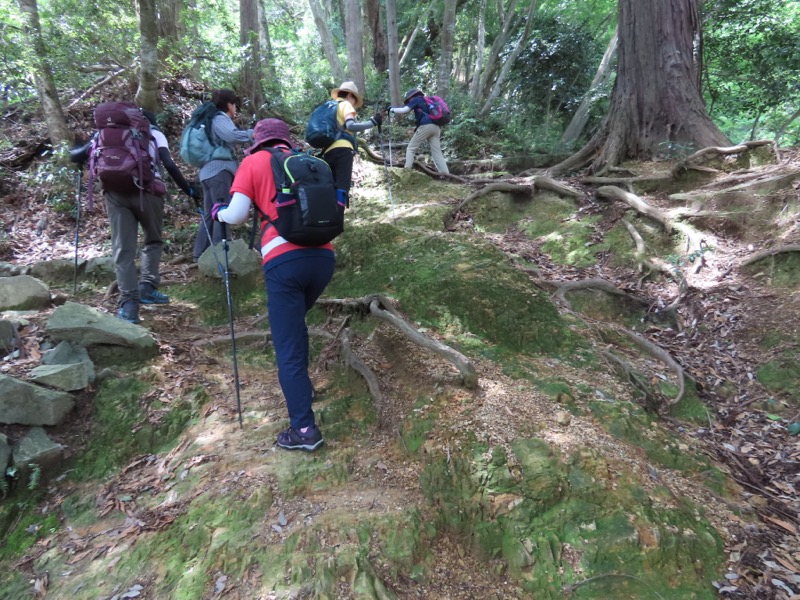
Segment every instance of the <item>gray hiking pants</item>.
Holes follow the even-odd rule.
[[[224,170],[215,175],[202,181],[204,201],[203,214],[201,218],[205,221],[206,227],[200,222],[193,250],[193,256],[195,263],[209,246],[208,230],[212,237],[211,243],[215,246],[223,240],[223,224],[211,218],[211,208],[216,202],[230,203],[231,196],[230,191],[234,176],[230,171]]]
[[[416,152],[426,140],[430,144],[431,157],[438,172],[449,174],[449,170],[441,149],[440,139],[441,135],[441,130],[439,126],[434,124],[426,124],[418,127],[408,144],[406,153],[405,168],[412,168]]]
[[[159,265],[163,247],[162,233],[164,201],[162,197],[145,193],[142,197],[139,193],[121,194],[113,192],[103,192],[111,228],[112,251],[119,293],[119,305],[130,299],[139,300],[139,283],[148,283],[158,289],[160,281]],[[138,229],[141,224],[144,238],[140,258],[141,277],[137,277],[137,271],[135,261],[137,249]]]

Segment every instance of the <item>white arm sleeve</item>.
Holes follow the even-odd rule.
[[[248,196],[240,192],[235,192],[228,207],[219,211],[217,217],[220,221],[231,224],[241,224],[247,220],[252,201]]]
[[[391,112],[395,114],[405,114],[411,111],[412,110],[409,106],[405,106],[403,107],[393,107],[391,108]]]

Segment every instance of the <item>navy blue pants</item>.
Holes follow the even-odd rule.
[[[302,256],[281,262],[275,266],[265,266],[265,274],[268,313],[280,384],[286,401],[291,428],[298,429],[315,424],[312,402],[312,384],[308,373],[309,353],[308,331],[305,316],[332,278],[335,267],[335,259],[332,252],[323,256],[318,255]],[[292,253],[303,254],[310,251],[297,250]]]

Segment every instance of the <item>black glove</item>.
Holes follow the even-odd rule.
[[[380,128],[383,122],[383,117],[381,113],[380,112],[376,112],[374,116],[370,120],[379,128]]]
[[[200,207],[203,197],[201,185],[197,182],[190,182],[189,187],[188,196],[194,200],[196,205]]]
[[[70,150],[69,153],[70,161],[77,164],[81,167],[89,158],[91,143],[91,139],[90,141],[79,145]]]
[[[392,105],[391,104],[387,104],[384,110],[385,113],[386,111],[388,115],[389,111],[391,111],[392,107]]]

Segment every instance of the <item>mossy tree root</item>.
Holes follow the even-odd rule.
[[[671,220],[663,213],[659,210],[653,207],[636,195],[626,191],[616,186],[602,186],[596,190],[596,195],[607,198],[619,200],[627,204],[638,212],[658,222],[664,229],[668,235],[673,227]]]
[[[776,255],[784,253],[796,252],[800,252],[800,245],[783,245],[773,248],[758,252],[748,258],[742,260],[739,266],[744,267],[764,259],[776,256]]]
[[[458,351],[432,338],[426,336],[419,332],[406,321],[392,306],[387,298],[378,294],[373,294],[357,299],[322,299],[317,301],[319,305],[341,308],[376,317],[393,325],[407,338],[413,342],[433,352],[452,363],[460,371],[463,385],[469,389],[475,389],[478,385],[478,377],[476,369],[470,360]]]
[[[383,398],[377,376],[366,365],[352,350],[350,338],[350,328],[344,328],[341,333],[342,358],[345,365],[350,368],[363,377],[367,384],[369,392],[380,415],[383,405]]]
[[[554,298],[561,300],[568,309],[572,310],[571,304],[564,295],[568,292],[581,289],[597,289],[612,295],[626,297],[645,306],[651,304],[646,300],[630,294],[618,288],[611,282],[607,280],[599,278],[592,278],[583,280],[571,281],[557,281],[538,279],[533,280],[537,283],[555,288]]]
[[[672,176],[676,177],[682,172],[688,169],[699,169],[697,162],[708,157],[712,157],[728,155],[739,154],[758,147],[768,145],[774,145],[773,140],[758,140],[754,141],[749,141],[733,147],[706,147],[692,154],[681,161],[672,168]]]

